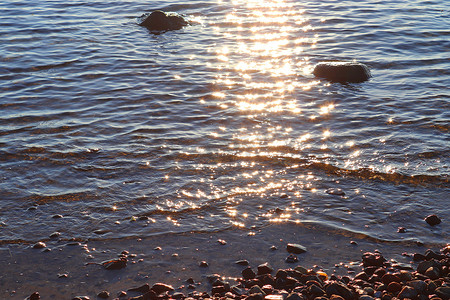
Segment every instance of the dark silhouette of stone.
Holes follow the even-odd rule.
[[[347,83],[348,82],[362,82],[368,80],[371,76],[369,68],[365,65],[361,63],[351,62],[319,62],[315,67],[313,73],[316,77],[324,78],[333,82]]]
[[[39,292],[34,292],[33,295],[32,293],[28,299],[31,300],[37,300],[41,299],[40,296]]]
[[[441,219],[436,215],[433,214],[428,216],[424,219],[429,225],[433,226],[437,225],[441,223]]]
[[[173,30],[178,30],[190,23],[180,15],[175,13],[167,13],[160,10],[157,10],[150,13],[151,14],[146,14],[142,15],[139,19],[139,25],[145,27],[153,32],[163,32]]]

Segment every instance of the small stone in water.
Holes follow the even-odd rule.
[[[38,242],[32,246],[32,248],[37,249],[41,249],[46,247],[46,244],[42,242]]]
[[[274,251],[277,250],[277,247],[273,245],[272,245],[270,249],[270,250]]]
[[[257,276],[256,275],[252,269],[250,268],[252,267],[248,267],[246,268],[242,271],[242,275],[244,279],[249,280],[249,279],[253,279]]]
[[[406,232],[406,228],[404,227],[398,227],[398,228],[397,232],[400,233],[405,233]]]
[[[248,266],[249,264],[250,263],[246,260],[239,260],[235,262],[236,264],[244,266]]]
[[[107,291],[103,291],[101,292],[96,296],[100,298],[105,298],[105,299],[110,297],[110,293]]]
[[[52,238],[56,238],[60,236],[62,234],[59,232],[54,232],[48,237]]]
[[[59,214],[55,214],[57,215],[53,215],[52,218],[57,219],[63,218],[63,216]]]
[[[200,267],[208,267],[208,263],[205,261],[201,261],[199,264]]]
[[[39,292],[34,292],[34,293],[30,295],[28,299],[31,300],[38,300],[40,299],[40,295]]]
[[[356,241],[350,241],[350,244],[354,245],[358,245]]]
[[[59,277],[57,278],[67,278],[68,276],[68,274],[64,273],[56,275]]]
[[[299,244],[288,243],[287,248],[286,248],[289,253],[301,254],[302,253],[307,252],[306,248],[303,246]]]
[[[222,245],[226,245],[227,243],[225,240],[221,239],[220,240],[219,238],[218,243]]]
[[[124,258],[119,258],[121,259],[107,261],[102,263],[103,267],[108,270],[116,270],[124,268],[127,266],[127,260]]]
[[[285,261],[288,263],[293,263],[298,262],[298,257],[293,254],[290,254],[286,259]]]
[[[337,188],[329,188],[331,189],[327,189],[326,192],[327,193],[331,195],[345,196],[345,192],[341,189]]]
[[[153,285],[151,289],[153,291],[158,295],[162,293],[167,292],[174,291],[174,288],[172,286],[162,283],[157,283]]]
[[[437,225],[441,223],[441,219],[436,215],[433,214],[428,216],[424,219],[429,225],[433,226]]]

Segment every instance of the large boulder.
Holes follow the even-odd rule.
[[[185,18],[180,15],[176,13],[167,13],[160,10],[157,10],[150,13],[144,14],[139,18],[139,25],[145,27],[153,32],[162,32],[172,30],[178,30],[185,26],[189,24],[189,23]]]
[[[369,68],[365,65],[361,63],[353,62],[319,62],[315,67],[313,73],[316,77],[324,78],[333,82],[347,83],[348,82],[362,82],[368,80],[371,76]]]

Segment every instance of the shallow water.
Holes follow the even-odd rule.
[[[137,1],[73,1],[10,1],[1,3],[0,30],[0,242],[6,245],[19,242],[31,243],[47,238],[54,231],[62,232],[61,238],[108,240],[114,238],[163,236],[167,233],[253,232],[275,223],[297,224],[306,227],[318,224],[336,235],[360,235],[379,243],[420,241],[432,245],[449,243],[449,122],[450,48],[449,11],[444,1],[263,1],[154,1],[150,4]],[[314,63],[327,60],[356,60],[369,66],[373,76],[368,82],[344,85],[317,79],[311,73]],[[135,23],[138,16],[154,9],[179,12],[195,23],[181,30],[155,35]],[[431,213],[439,214],[444,223],[432,228],[422,220]],[[344,196],[329,193],[330,188],[344,190]],[[408,229],[403,235],[396,232],[399,225]]]

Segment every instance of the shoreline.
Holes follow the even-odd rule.
[[[424,253],[429,246],[436,251],[447,245],[422,245],[406,241],[402,243],[377,242],[363,237],[347,236],[305,227],[292,226],[292,224],[276,224],[251,232],[240,230],[206,233],[167,234],[163,236],[109,240],[92,240],[85,243],[51,240],[47,242],[46,248],[34,249],[32,245],[14,244],[2,245],[0,264],[5,266],[0,282],[2,287],[0,299],[24,299],[38,291],[42,299],[72,299],[78,295],[85,295],[95,300],[100,292],[106,290],[111,294],[110,299],[115,299],[120,292],[147,284],[151,285],[160,282],[173,286],[176,291],[188,296],[188,279],[195,283],[195,291],[211,293],[211,284],[208,280],[208,275],[215,274],[235,283],[244,267],[235,263],[240,260],[247,260],[251,268],[256,272],[256,267],[267,262],[274,270],[293,268],[302,266],[331,275],[342,276],[354,276],[361,270],[359,264],[363,253],[378,250],[388,259],[393,259],[402,264],[410,264],[412,258],[403,254]],[[289,254],[286,248],[288,243],[302,244],[308,251],[297,255],[299,261],[294,263],[285,262]],[[127,253],[127,266],[116,270],[108,270],[100,263],[117,259],[121,253]]]

